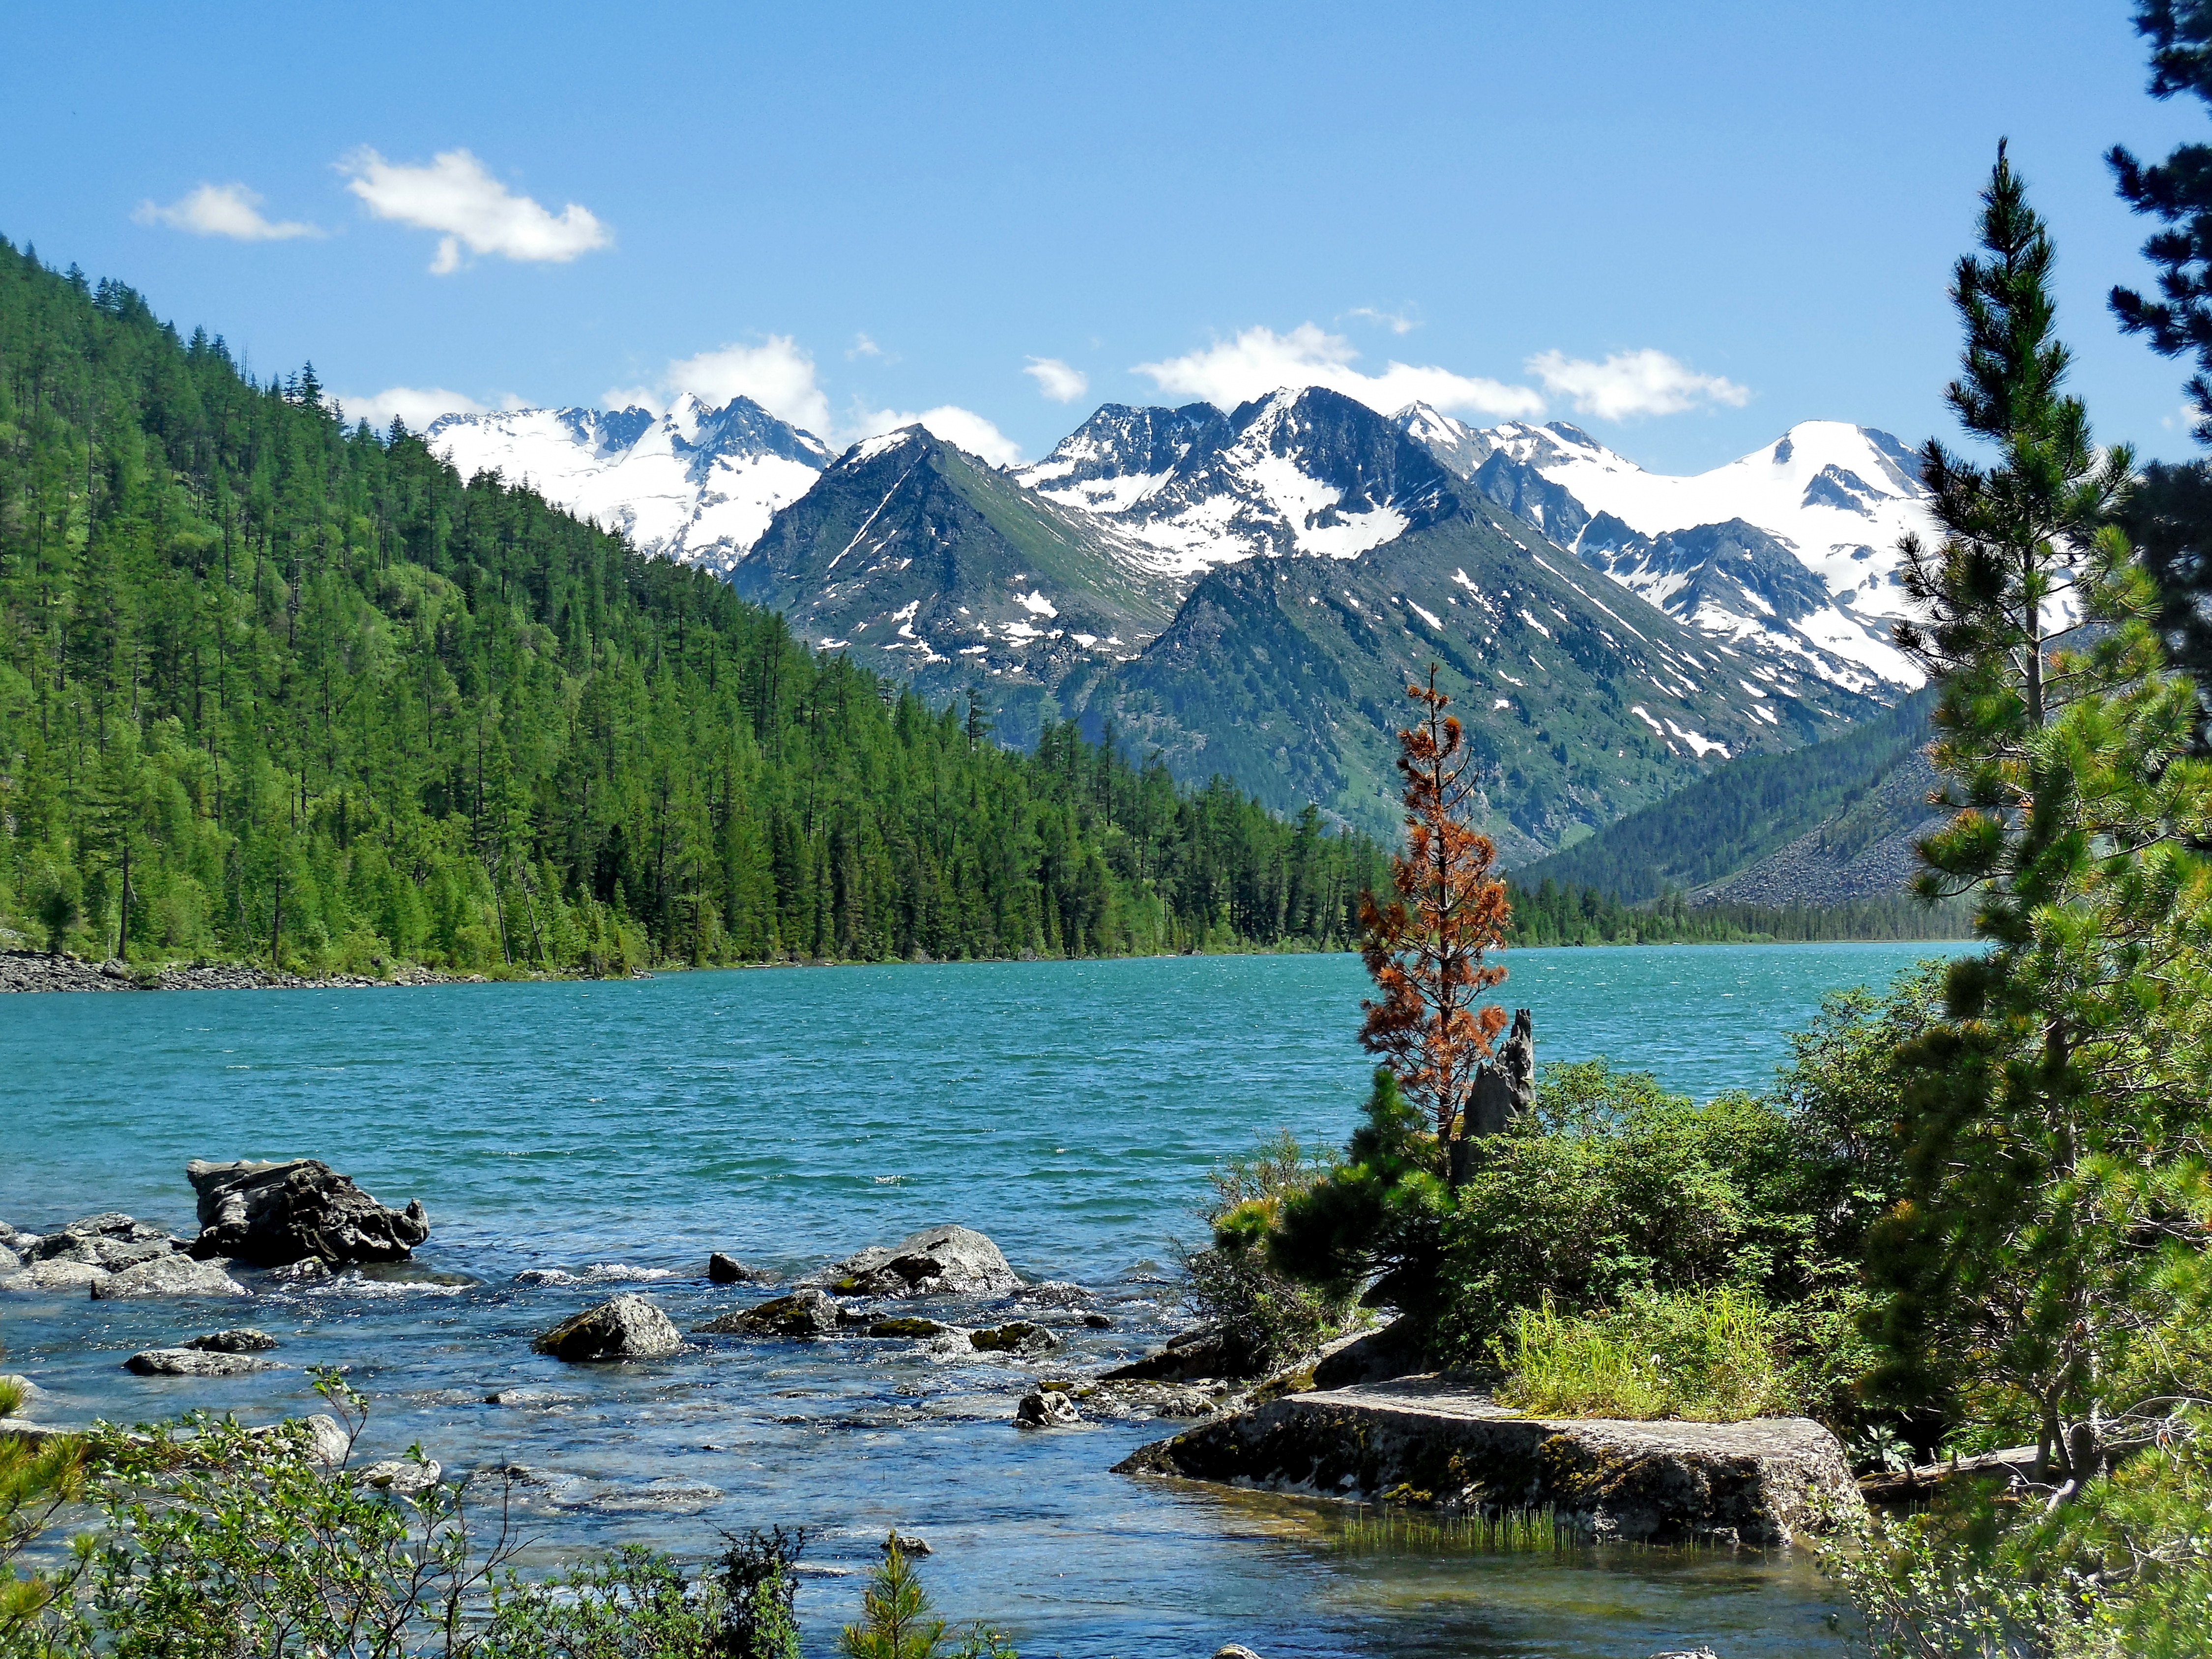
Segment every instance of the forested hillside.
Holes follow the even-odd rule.
[[[307,370],[259,385],[216,338],[180,339],[131,289],[54,271],[0,241],[0,917],[28,939],[94,955],[260,956],[311,969],[370,969],[401,958],[451,968],[617,971],[651,961],[991,956],[1346,942],[1350,909],[1376,867],[1370,843],[1326,833],[1315,813],[1285,823],[1227,785],[1180,791],[1165,772],[1057,727],[1027,756],[997,747],[980,711],[937,709],[835,656],[816,656],[713,576],[656,560],[489,476],[464,481],[406,432],[346,426]]]

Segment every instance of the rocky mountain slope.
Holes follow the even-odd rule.
[[[1895,547],[1906,530],[1926,528],[1925,495],[1912,454],[1887,432],[1836,422],[1801,422],[1772,445],[1703,474],[1680,478],[1646,472],[1565,423],[1476,429],[1419,404],[1396,418],[1449,472],[1671,613],[1714,636],[1797,656],[1808,671],[1856,691],[1917,686],[1920,674],[1889,642],[1889,626],[1904,611]]]
[[[1881,709],[1864,696],[1711,640],[1577,562],[1524,523],[1477,497],[1440,521],[1348,559],[1262,558],[1228,564],[1202,577],[1164,631],[1135,661],[1063,696],[1095,727],[1109,717],[1133,747],[1158,750],[1184,777],[1225,774],[1286,811],[1314,800],[1342,820],[1390,834],[1399,820],[1393,732],[1406,718],[1405,684],[1434,660],[1457,704],[1484,779],[1486,823],[1509,864],[1525,862],[1681,788],[1729,758],[1812,742]]]
[[[684,393],[660,416],[636,406],[613,412],[580,407],[441,416],[426,429],[425,437],[466,477],[488,471],[536,490],[557,505],[621,533],[641,551],[726,572],[752,546],[778,509],[805,495],[833,455],[819,440],[741,396],[718,409]]]
[[[1698,898],[1767,905],[1824,904],[1905,891],[1913,842],[1933,821],[1926,797],[1937,779],[1924,754],[1933,692],[1923,690],[1818,743],[1790,751],[1734,758],[1662,802],[1630,814],[1592,836],[1517,871],[1516,879],[1530,887],[1546,879],[1596,889],[1632,904],[1680,890]]]
[[[908,679],[938,698],[975,688],[1001,719],[1001,736],[1016,741],[1058,710],[1049,694],[1079,670],[1106,670],[1135,657],[1172,618],[1179,592],[1144,548],[1088,514],[1066,509],[1024,489],[1006,473],[915,426],[857,444],[823,472],[811,490],[781,512],[730,576],[741,595],[783,612],[799,635],[819,650],[848,652],[872,668]]]

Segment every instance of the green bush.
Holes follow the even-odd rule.
[[[1202,1216],[1209,1229],[1209,1243],[1179,1252],[1192,1310],[1219,1333],[1226,1362],[1239,1375],[1266,1375],[1303,1358],[1346,1328],[1352,1309],[1348,1293],[1302,1284],[1285,1274],[1269,1260],[1265,1243],[1279,1224],[1284,1206],[1304,1196],[1335,1171],[1334,1159],[1310,1156],[1287,1130],[1246,1155],[1228,1159],[1211,1173],[1213,1197]]]
[[[1498,1394],[1501,1400],[1534,1415],[1727,1422],[1791,1412],[1796,1404],[1777,1356],[1782,1332],[1774,1314],[1754,1296],[1736,1287],[1641,1298],[1612,1312],[1586,1316],[1561,1316],[1548,1300],[1516,1313],[1510,1337],[1493,1343],[1493,1353],[1507,1375]]]

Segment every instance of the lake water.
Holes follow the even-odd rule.
[[[513,1463],[532,1471],[528,1524],[547,1550],[635,1539],[703,1554],[723,1528],[799,1521],[817,1531],[800,1610],[814,1641],[853,1615],[872,1546],[891,1525],[931,1540],[926,1577],[949,1614],[994,1618],[1031,1655],[1206,1654],[1234,1639],[1268,1655],[1642,1656],[1705,1640],[1723,1656],[1841,1653],[1824,1589],[1802,1559],[1628,1552],[1554,1561],[1340,1550],[1336,1507],[1111,1476],[1111,1463],[1179,1425],[1130,1419],[1038,1435],[1011,1427],[1013,1403],[1036,1377],[1114,1363],[1179,1328],[1165,1267],[1217,1158],[1282,1126],[1314,1143],[1339,1143],[1352,1124],[1369,1067],[1353,1040],[1364,979],[1356,957],[1300,956],[712,972],[630,982],[0,998],[0,1217],[32,1230],[112,1207],[191,1232],[187,1158],[321,1156],[392,1204],[421,1197],[434,1220],[420,1262],[465,1284],[357,1280],[289,1290],[258,1280],[252,1309],[0,1296],[9,1363],[52,1392],[41,1415],[145,1419],[206,1404],[260,1420],[312,1406],[297,1369],[216,1382],[132,1378],[117,1367],[127,1353],[245,1319],[281,1337],[288,1365],[340,1364],[374,1402],[366,1446],[381,1455],[416,1441],[452,1472]],[[848,1339],[802,1346],[718,1339],[657,1366],[570,1369],[528,1351],[532,1334],[626,1284],[647,1290],[682,1326],[768,1293],[710,1286],[699,1276],[711,1248],[784,1277],[946,1219],[989,1232],[1026,1278],[1061,1287],[963,1318],[1110,1316],[1043,1362],[947,1361],[914,1344]],[[1886,981],[1940,945],[1826,945],[1516,950],[1500,1000],[1534,1009],[1540,1060],[1607,1056],[1693,1095],[1764,1083],[1827,991]],[[493,1406],[485,1394],[519,1388],[529,1403]]]

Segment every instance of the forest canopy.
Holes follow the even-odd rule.
[[[994,957],[1348,944],[1357,900],[1381,868],[1372,844],[1330,831],[1314,810],[1286,823],[1226,783],[1180,790],[1162,767],[1054,724],[1027,755],[991,743],[987,692],[944,709],[799,641],[710,575],[653,558],[490,474],[465,480],[404,428],[349,424],[308,368],[265,384],[204,331],[184,339],[128,286],[57,271],[0,239],[0,921],[27,942],[135,959],[257,957],[311,971],[380,972],[404,960],[453,970],[619,973],[652,962]]]

